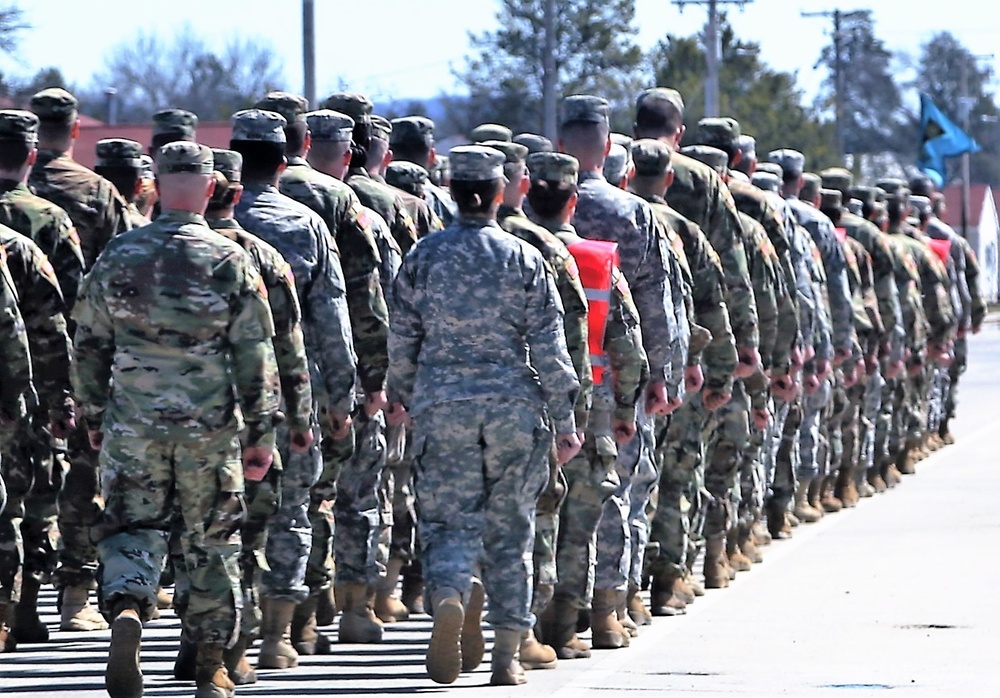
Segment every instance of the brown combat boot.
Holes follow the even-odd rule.
[[[374,604],[374,612],[382,622],[387,624],[407,620],[409,616],[409,611],[406,606],[395,594],[396,589],[404,562],[398,558],[390,558],[386,565],[386,576],[378,583]]]
[[[650,608],[652,616],[667,617],[686,614],[686,604],[693,602],[695,597],[692,590],[688,589],[679,575],[675,573],[671,575],[654,576],[650,588]],[[678,592],[678,586],[685,591],[690,591],[690,597],[683,597]]]
[[[942,445],[951,445],[955,443],[955,439],[954,436],[950,430],[950,418],[946,417],[941,422],[938,429],[938,434],[941,439]]]
[[[730,580],[728,570],[724,563],[726,539],[724,533],[719,533],[706,536],[706,542],[704,564],[705,587],[709,589],[728,588]]]
[[[556,596],[543,613],[541,619],[542,635],[540,639],[555,650],[558,658],[565,660],[591,657],[591,647],[579,638],[576,631],[579,614],[579,609],[568,600]]]
[[[895,466],[896,470],[902,475],[911,475],[916,473],[916,463],[924,457],[918,448],[911,448],[897,455]]]
[[[786,517],[787,508],[784,502],[772,497],[765,504],[765,512],[768,532],[772,539],[777,540],[785,540],[792,537],[791,527]]]
[[[768,530],[763,520],[761,515],[758,515],[751,525],[751,537],[754,543],[758,547],[769,546],[772,542],[772,536]]]
[[[256,672],[246,657],[246,652],[252,643],[252,639],[245,635],[241,634],[234,645],[224,651],[223,658],[229,677],[236,686],[253,684],[257,682]]]
[[[803,479],[799,482],[795,493],[795,497],[792,511],[796,518],[805,523],[814,523],[818,521],[822,518],[822,513],[811,505],[809,499],[809,495],[811,487],[811,482]]]
[[[835,496],[834,491],[836,483],[836,476],[828,475],[822,481],[820,488],[820,503],[822,510],[826,513],[835,513],[841,511],[845,505]]]
[[[336,601],[334,593],[334,588],[331,583],[327,588],[320,591],[317,600],[317,609],[316,611],[317,625],[323,627],[331,625],[335,619],[337,614],[336,607]]]
[[[338,641],[342,643],[349,643],[372,644],[381,642],[383,635],[383,623],[375,614],[373,609],[375,595],[374,591],[362,584],[344,584],[337,585],[335,594],[338,601],[342,604],[340,621],[338,631]]]
[[[594,649],[616,649],[629,646],[630,634],[617,619],[616,611],[627,592],[619,592],[612,589],[594,589],[591,617],[592,641]]]
[[[465,606],[461,640],[462,664],[462,672],[473,672],[482,662],[485,652],[485,641],[482,630],[482,614],[485,602],[485,590],[481,581],[477,578],[473,578],[468,602]]]
[[[524,670],[543,670],[556,668],[558,658],[556,652],[553,648],[538,641],[532,631],[525,631],[522,635],[519,651],[519,662]]]
[[[639,588],[633,584],[629,584],[627,603],[628,614],[637,625],[649,625],[652,621],[652,614],[646,607],[640,594]]]
[[[328,637],[317,629],[316,611],[318,602],[318,596],[311,596],[296,606],[290,626],[290,637],[292,644],[300,655],[320,655],[331,654],[331,643]]]
[[[257,667],[261,669],[287,669],[298,665],[299,654],[289,641],[290,632],[289,630],[296,606],[295,601],[261,598],[262,620],[262,642],[259,653]]]
[[[860,496],[856,486],[856,468],[851,465],[842,465],[838,473],[834,491],[834,495],[842,504],[844,508],[852,508],[856,506],[859,500]]]
[[[763,562],[763,555],[756,542],[751,526],[744,524],[737,525],[737,540],[739,548],[742,554],[754,564],[758,564]]]
[[[112,605],[111,639],[105,676],[105,686],[110,698],[141,698],[143,694],[143,678],[140,667],[140,659],[142,624],[139,613],[138,601],[130,597],[118,597]]]
[[[401,601],[407,608],[411,616],[412,615],[426,614],[424,592],[424,581],[418,567],[415,567],[416,563],[412,563],[409,567],[403,574],[401,593]]]
[[[425,659],[425,667],[429,676],[435,683],[450,684],[456,680],[461,672],[463,662],[462,657],[461,639],[465,616],[461,598],[457,590],[450,588],[441,588],[435,591],[433,599],[433,624],[431,637]]]
[[[199,643],[197,653],[196,693],[194,698],[234,698],[235,685],[229,676],[223,660],[224,645],[220,643]]]
[[[91,631],[106,630],[109,626],[103,617],[89,602],[90,584],[86,583],[76,586],[66,587],[61,590],[61,613],[60,631]]]
[[[875,466],[867,470],[867,481],[877,493],[883,493],[888,489],[888,485],[882,476],[882,468]]]
[[[506,686],[521,685],[526,682],[524,671],[518,660],[518,654],[521,643],[522,633],[516,630],[498,628],[495,632],[495,638],[491,661],[491,672],[490,685],[497,686]]]
[[[752,560],[742,553],[740,545],[739,527],[734,527],[727,533],[726,556],[730,567],[736,572],[749,571],[752,567]]]
[[[807,496],[806,500],[809,506],[818,513],[820,519],[822,519],[825,513],[824,509],[821,503],[824,478],[823,476],[819,476],[810,480],[807,492]],[[810,522],[803,519],[806,524]],[[799,518],[802,519],[801,515]]]

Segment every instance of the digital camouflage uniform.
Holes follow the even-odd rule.
[[[401,161],[390,163],[386,170],[385,177],[386,183],[398,191],[416,227],[418,238],[421,238],[434,231],[443,229],[444,224],[427,203],[424,194],[428,181],[428,174],[425,169],[414,163]]]

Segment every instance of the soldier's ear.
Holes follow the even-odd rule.
[[[303,142],[303,148],[302,157],[305,157],[309,151],[311,147],[311,133],[307,129]]]
[[[385,168],[393,162],[394,156],[393,152],[390,147],[386,152],[384,156],[383,155],[382,167]]]
[[[288,163],[287,157],[283,156],[282,161],[283,162],[279,165],[277,173],[279,174],[279,175],[284,172],[287,167]]]
[[[27,158],[26,163],[27,167],[30,168],[34,165],[37,159],[38,151],[37,147],[33,147],[30,151]]]
[[[76,140],[79,136],[80,133],[81,123],[79,119],[76,119],[71,130],[70,136],[72,140]]]
[[[436,152],[436,148],[432,146],[430,149],[428,159],[428,164],[432,166],[436,163],[437,159]]]
[[[605,157],[609,154],[612,143],[612,142],[609,135],[607,138],[604,148],[604,155]]]
[[[230,191],[233,192],[231,205],[235,207],[240,201],[243,193],[244,192],[244,188],[242,184],[234,184],[230,186]]]
[[[674,180],[675,176],[674,170],[672,168],[665,174],[665,183],[664,190],[667,190],[672,184]]]

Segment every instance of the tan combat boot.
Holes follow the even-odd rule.
[[[532,631],[525,631],[522,635],[519,651],[519,662],[524,670],[540,670],[556,668],[558,658],[555,650],[551,646],[540,643]]]
[[[111,639],[105,676],[105,685],[110,698],[140,698],[143,694],[143,678],[140,667],[140,661],[142,622],[140,618],[138,601],[130,597],[118,597],[112,605]]]
[[[330,654],[331,644],[329,638],[318,630],[316,616],[317,612],[318,596],[309,596],[308,598],[296,606],[290,626],[290,638],[292,644],[300,655],[321,655]]]
[[[695,601],[693,591],[686,587],[680,575],[675,572],[671,574],[660,576],[654,576],[650,585],[651,615],[659,617],[667,617],[686,614],[686,604]],[[689,596],[681,596],[685,591],[689,592]]]
[[[522,633],[516,630],[498,628],[495,632],[495,638],[491,661],[491,670],[490,685],[497,686],[507,686],[520,685],[526,682],[524,671],[518,660],[518,654],[522,637]]]
[[[783,502],[773,498],[765,502],[765,511],[768,534],[775,540],[785,540],[792,537],[791,527],[786,517],[787,508]]]
[[[763,562],[763,555],[756,542],[756,538],[753,534],[751,526],[744,524],[737,525],[737,540],[739,548],[742,554],[754,564],[758,564]]]
[[[416,563],[411,563],[410,568],[403,573],[401,592],[401,601],[407,608],[411,615],[421,615],[426,613],[424,593],[424,581],[419,571],[413,568]]]
[[[834,490],[834,496],[841,501],[844,508],[852,508],[856,506],[860,497],[856,484],[856,468],[852,465],[842,465],[838,473],[836,484]]]
[[[950,418],[946,418],[941,421],[938,429],[938,433],[941,439],[943,445],[951,445],[955,443],[955,439],[954,436],[950,430]]]
[[[820,520],[824,515],[824,510],[821,503],[821,495],[824,477],[820,476],[810,480],[807,492],[807,501],[809,506],[818,513]]]
[[[432,632],[425,660],[425,667],[430,678],[437,683],[450,684],[456,680],[461,672],[463,662],[461,643],[465,615],[461,597],[457,590],[450,588],[441,588],[435,591],[432,601],[433,605],[433,623]]]
[[[649,625],[652,621],[652,613],[647,609],[639,592],[639,588],[631,583],[629,587],[627,600],[628,614],[635,623],[639,625]]]
[[[889,488],[886,482],[882,477],[881,470],[877,465],[868,469],[866,476],[867,481],[877,494],[884,492]]]
[[[808,499],[810,485],[810,481],[806,480],[800,480],[797,487],[792,511],[796,518],[805,523],[813,523],[819,521],[822,516],[821,512],[812,507]]]
[[[481,581],[477,578],[473,578],[468,602],[465,606],[461,640],[462,664],[462,672],[470,672],[474,670],[481,664],[485,651],[485,642],[482,630],[482,614],[485,602],[485,590]]]
[[[617,619],[616,612],[627,592],[605,589],[594,589],[591,617],[592,641],[594,649],[616,649],[629,646],[630,634]]]
[[[739,526],[733,528],[727,533],[726,552],[726,556],[730,566],[737,572],[750,571],[752,567],[752,560],[743,553],[740,547],[740,543]]]
[[[253,684],[257,682],[257,676],[255,670],[246,657],[246,652],[252,643],[252,639],[245,635],[241,634],[234,645],[223,652],[223,659],[230,679],[236,686]]]
[[[725,546],[726,542],[724,532],[707,536],[706,541],[704,564],[705,587],[709,589],[724,588],[728,587],[730,580],[728,572],[722,561],[725,556]]]
[[[90,583],[62,588],[61,618],[60,631],[92,631],[105,630],[109,627],[101,614],[89,603]]]
[[[257,667],[261,669],[286,669],[297,666],[299,657],[298,653],[290,642],[290,626],[296,606],[295,601],[261,598],[262,620],[262,642],[258,658]]]
[[[822,511],[826,513],[835,513],[841,511],[844,505],[835,495],[834,492],[836,481],[836,476],[828,475],[822,481],[820,488],[820,503]]]
[[[627,593],[620,595],[620,602],[615,611],[615,616],[619,622],[629,635],[631,637],[638,637],[638,625],[631,617],[628,612],[628,600]]]
[[[567,660],[581,658],[587,658],[591,656],[591,648],[577,636],[576,628],[579,617],[579,609],[568,600],[557,596],[547,607],[541,617],[542,634],[541,639],[544,643],[554,648],[559,659]]]
[[[199,643],[197,653],[196,693],[194,698],[234,698],[235,685],[228,675],[223,659],[224,645],[220,643]]]
[[[406,606],[395,594],[397,584],[398,584],[403,565],[403,560],[396,558],[390,558],[386,565],[386,576],[378,583],[374,604],[374,612],[383,623],[392,623],[409,619],[409,612]]]
[[[345,584],[337,585],[335,595],[341,605],[341,616],[338,631],[338,642],[346,643],[374,644],[382,641],[383,631],[382,621],[376,616],[373,609],[375,595],[374,591],[362,584]]]

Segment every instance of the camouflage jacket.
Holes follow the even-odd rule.
[[[446,226],[451,224],[458,216],[458,212],[457,207],[448,190],[429,182],[425,183],[425,192],[424,197],[434,213],[442,222]]]
[[[415,225],[418,238],[422,238],[431,233],[444,228],[444,224],[440,217],[434,212],[426,200],[395,187],[388,186],[399,195]]]
[[[910,251],[911,257],[917,266],[920,282],[920,293],[928,327],[928,342],[946,343],[951,337],[956,320],[949,294],[949,282],[946,267],[930,249],[926,243],[914,236],[908,225],[889,229],[889,233]]]
[[[969,327],[972,309],[972,292],[968,284],[967,271],[967,255],[961,243],[969,244],[947,224],[939,218],[932,216],[929,220],[925,232],[931,238],[941,240],[947,240],[951,243],[950,254],[949,274],[951,281],[951,290],[956,302],[954,303],[959,327],[964,329]]]
[[[32,389],[32,379],[31,360],[26,330],[18,305],[18,297],[8,268],[6,252],[0,246],[0,355],[4,356],[0,364],[0,416],[8,420],[15,420],[26,413],[25,397]]]
[[[418,238],[416,226],[401,198],[396,190],[373,179],[367,171],[361,168],[351,168],[345,181],[355,192],[363,205],[376,211],[389,225],[393,237],[405,255]]]
[[[895,264],[893,248],[883,232],[871,222],[846,210],[842,215],[840,225],[846,230],[849,237],[861,243],[869,256],[873,275],[873,288],[878,304],[879,315],[883,329],[880,340],[883,345],[890,346],[896,343],[897,328],[902,328],[902,314],[899,293],[895,278]]]

